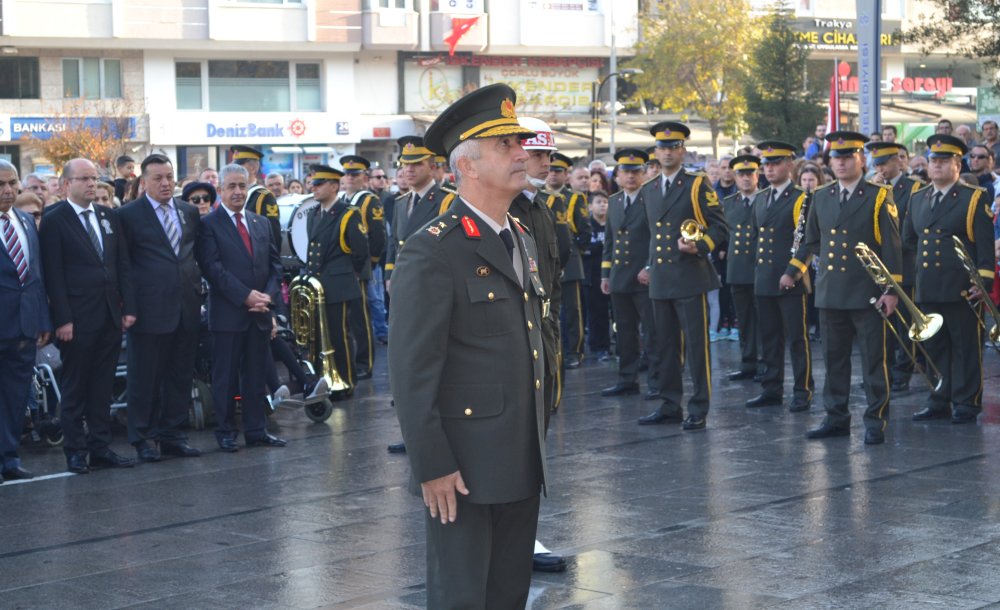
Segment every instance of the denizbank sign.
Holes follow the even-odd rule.
[[[331,144],[359,142],[356,117],[339,113],[297,113],[181,112],[150,113],[150,142],[154,145],[196,145],[227,146],[235,144],[292,144],[315,143]]]

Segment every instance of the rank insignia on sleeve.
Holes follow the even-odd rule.
[[[466,235],[469,238],[479,239],[481,236],[478,227],[473,219],[468,216],[462,216],[461,222]]]
[[[372,220],[384,220],[384,212],[382,208],[374,208],[372,211]]]
[[[490,275],[491,271],[489,267],[485,266],[480,266],[476,268],[476,275],[479,277],[486,277]]]
[[[441,231],[439,227],[435,226],[431,226],[427,228],[427,230],[431,235],[436,236],[440,235]]]

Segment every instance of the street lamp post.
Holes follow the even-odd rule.
[[[627,68],[616,72],[612,72],[602,78],[591,83],[592,95],[591,120],[590,157],[592,161],[596,156],[596,129],[599,122],[599,100],[600,94],[605,84],[613,77],[621,76],[625,78],[633,75],[642,74],[644,70],[637,68]],[[615,104],[617,100],[611,100],[612,106],[612,113],[616,112]]]

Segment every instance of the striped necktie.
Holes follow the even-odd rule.
[[[88,209],[82,212],[84,219],[84,224],[88,235],[99,256],[103,258],[104,251],[99,238],[90,220],[93,210]]]
[[[17,234],[7,213],[4,213],[0,215],[0,230],[2,230],[3,238],[9,255],[16,269],[20,283],[24,285],[26,282],[28,271],[28,266]]]
[[[163,203],[158,206],[162,217],[161,221],[168,239],[175,254],[179,256],[180,237],[180,233],[171,211],[169,204]]]

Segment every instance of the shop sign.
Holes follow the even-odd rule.
[[[136,119],[132,117],[123,120],[94,117],[88,118],[54,117],[11,117],[9,125],[10,140],[33,139],[39,139],[46,140],[51,138],[53,134],[80,129],[96,132],[101,132],[128,139],[134,139],[136,132]],[[125,133],[119,135],[122,129]]]
[[[353,134],[348,120],[333,120],[327,113],[259,113],[237,112],[177,112],[177,113],[150,114],[150,141],[155,145],[228,145],[244,143],[251,144],[348,143],[359,141]]]
[[[896,77],[891,80],[891,92],[896,93],[934,93],[936,98],[943,98],[946,93],[950,92],[953,88],[953,79],[950,77]]]
[[[795,31],[798,45],[812,50],[857,51],[858,45],[855,20],[844,19],[809,18],[807,19],[797,19],[792,22],[792,27]],[[882,21],[880,44],[881,49],[900,47],[900,42],[895,34],[900,29],[900,21]]]

